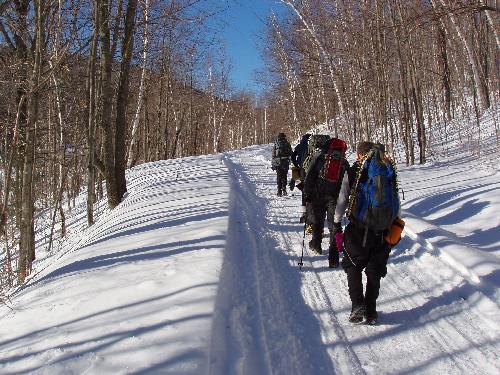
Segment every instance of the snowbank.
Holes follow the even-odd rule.
[[[212,318],[228,222],[229,186],[227,170],[216,155],[151,163],[134,168],[129,174],[128,196],[116,209],[101,216],[96,224],[87,230],[77,246],[63,249],[43,264],[49,264],[12,297],[12,306],[0,309],[0,374],[26,373],[63,374],[73,373],[118,374],[145,372],[154,373],[197,374],[205,368],[210,344]]]

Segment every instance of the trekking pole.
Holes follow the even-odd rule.
[[[304,225],[303,233],[302,250],[301,257],[299,263],[298,261],[299,269],[300,271],[303,265],[304,248],[305,246],[305,236],[307,223],[305,220]]]

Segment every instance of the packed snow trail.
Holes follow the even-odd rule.
[[[225,348],[226,352],[224,356],[213,357],[211,361],[211,374],[267,374],[279,372],[285,374],[308,374],[318,370],[324,373],[332,373],[333,369],[328,356],[321,343],[320,328],[311,311],[303,302],[300,292],[300,274],[290,272],[289,255],[269,250],[277,247],[277,241],[269,236],[269,228],[266,224],[266,200],[256,195],[252,179],[236,159],[227,158],[226,163],[233,179],[230,218],[230,223],[220,284],[233,289],[223,291],[223,304],[214,315],[224,322],[216,322],[214,331],[213,346],[214,350]],[[283,226],[277,230],[286,230]]]
[[[226,164],[231,172],[232,190],[229,236],[221,275],[233,281],[220,283],[230,288],[219,294],[220,319],[214,327],[211,374],[364,374],[397,373],[496,374],[500,365],[499,358],[498,301],[494,296],[476,288],[422,239],[411,226],[417,221],[407,220],[408,230],[413,236],[405,236],[391,254],[387,277],[382,280],[378,307],[381,322],[376,326],[353,325],[348,322],[350,307],[345,272],[328,268],[327,255],[311,254],[306,246],[302,272],[297,266],[302,244],[302,225],[298,221],[300,210],[300,196],[276,197],[275,173],[270,168],[271,148],[255,146],[226,154]],[[493,314],[489,317],[482,314],[484,307]],[[401,186],[412,185],[402,177]],[[325,237],[322,248],[328,247]]]

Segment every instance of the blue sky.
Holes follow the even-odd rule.
[[[261,88],[255,83],[254,76],[254,70],[263,68],[263,62],[257,44],[260,36],[264,36],[264,29],[266,20],[272,9],[277,14],[283,13],[286,9],[285,5],[280,4],[278,0],[225,0],[227,4],[227,9],[221,16],[224,22],[225,27],[221,32],[221,37],[225,42],[228,54],[232,63],[232,72],[231,76],[232,82],[236,89],[246,89],[258,92]],[[223,0],[212,0],[218,3],[225,1]]]

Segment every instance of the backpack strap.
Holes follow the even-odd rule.
[[[355,205],[356,195],[362,174],[365,164],[373,155],[374,150],[372,149],[366,154],[360,162],[359,165],[359,169],[358,169],[356,178],[351,190],[349,200],[347,213],[347,217],[351,218],[353,215],[353,210]]]

